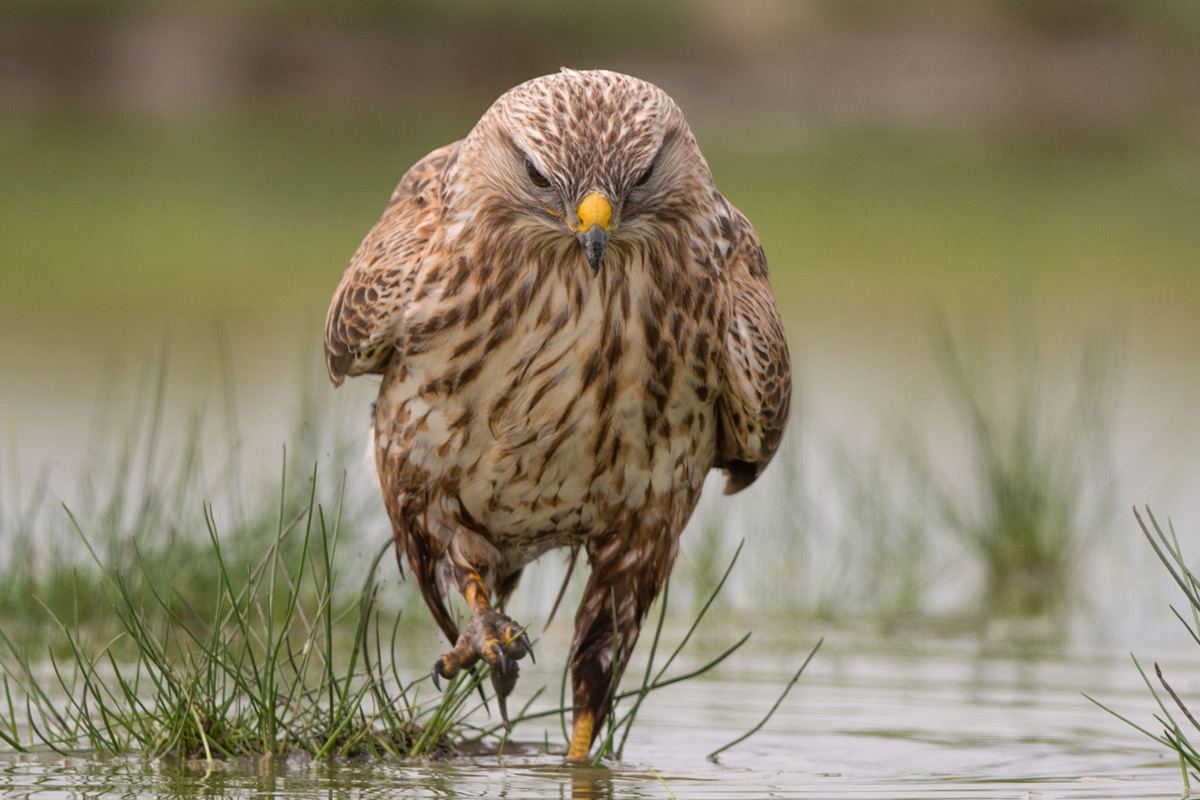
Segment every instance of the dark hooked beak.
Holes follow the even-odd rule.
[[[594,276],[598,273],[610,237],[609,233],[605,231],[598,225],[593,225],[585,232],[577,232],[577,237],[584,249],[585,254]]]
[[[594,276],[598,273],[613,227],[613,210],[609,201],[600,192],[591,192],[581,200],[577,213],[579,221],[574,230],[582,246]]]

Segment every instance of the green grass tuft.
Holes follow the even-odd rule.
[[[1079,556],[1102,520],[1113,480],[1109,452],[1108,373],[1112,349],[1092,346],[1081,359],[1073,393],[1065,399],[1051,395],[1052,385],[1033,354],[1017,352],[1016,377],[1000,391],[983,380],[980,366],[995,368],[986,357],[968,356],[943,324],[935,336],[954,411],[962,421],[967,443],[969,486],[963,487],[957,477],[930,478],[930,486],[947,528],[982,561],[986,574],[985,606],[991,614],[1038,614],[1061,610],[1074,587]]]
[[[316,500],[315,467],[306,506],[297,512],[282,501],[277,532],[266,554],[244,569],[228,559],[210,507],[203,509],[215,570],[208,613],[178,590],[159,592],[147,572],[154,566],[138,557],[136,578],[106,565],[78,524],[77,533],[101,574],[105,611],[118,621],[119,633],[101,647],[86,646],[79,626],[63,620],[42,604],[69,648],[69,657],[49,656],[52,678],[2,630],[4,685],[25,698],[25,725],[18,723],[18,703],[6,692],[4,740],[19,750],[42,745],[58,752],[128,753],[208,759],[253,755],[283,755],[299,749],[315,758],[359,755],[413,757],[447,752],[466,701],[487,673],[484,669],[458,678],[436,702],[418,702],[413,685],[400,682],[394,663],[398,620],[385,626],[376,607],[375,570],[391,543],[378,551],[355,601],[338,604],[336,559],[341,529],[341,507],[329,521]],[[123,641],[132,655],[118,659],[116,646]],[[283,545],[294,540],[299,551],[289,558]],[[148,597],[133,593],[133,585],[148,587]],[[384,629],[391,629],[388,647],[382,646]]]
[[[1200,781],[1200,724],[1164,676],[1159,664],[1154,663],[1154,670],[1159,686],[1171,701],[1166,703],[1136,657],[1132,657],[1134,664],[1159,708],[1154,717],[1162,732],[1157,734],[1125,717],[1086,694],[1086,698],[1122,721],[1174,752],[1178,757],[1184,785],[1184,797],[1190,796],[1189,770]],[[1183,592],[1189,607],[1187,615],[1191,622],[1172,605],[1171,610],[1184,626],[1192,640],[1200,646],[1200,579],[1187,565],[1172,523],[1168,520],[1169,537],[1160,525],[1147,505],[1145,509],[1153,533],[1135,507],[1133,513],[1142,532],[1174,581]],[[1186,722],[1182,722],[1171,712],[1172,705]],[[1188,736],[1196,736],[1196,743]]]

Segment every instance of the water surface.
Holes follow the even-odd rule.
[[[1035,644],[1023,646],[975,635],[946,637],[920,632],[876,636],[842,628],[828,630],[824,647],[766,729],[711,762],[705,755],[754,725],[774,701],[798,660],[777,638],[707,676],[668,688],[647,701],[622,761],[597,768],[565,767],[558,719],[521,724],[501,755],[493,741],[446,762],[308,762],[301,758],[217,762],[211,770],[202,762],[11,756],[0,762],[0,791],[15,797],[301,797],[758,798],[1172,798],[1181,795],[1179,767],[1161,749],[1083,699],[1082,690],[1146,723],[1152,704],[1129,659]],[[1167,654],[1180,681],[1200,664],[1182,654]],[[526,670],[526,692],[553,669]]]

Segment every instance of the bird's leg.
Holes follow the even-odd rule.
[[[609,712],[612,699],[636,642],[644,618],[669,573],[675,554],[674,537],[662,537],[658,541],[650,540],[630,545],[629,541],[613,539],[587,548],[592,571],[575,619],[575,633],[571,665],[573,693],[573,729],[567,759],[574,761],[585,760]]]
[[[472,612],[471,622],[460,634],[452,650],[438,658],[434,664],[431,673],[434,684],[440,688],[439,678],[452,678],[463,669],[469,669],[482,659],[491,666],[491,679],[501,716],[506,728],[511,728],[507,715],[506,699],[514,687],[519,673],[517,661],[527,654],[534,656],[524,628],[505,615],[493,609],[488,598],[488,593],[479,574],[471,570],[460,579],[460,588]]]

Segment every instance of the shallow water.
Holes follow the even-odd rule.
[[[501,756],[493,744],[474,754],[436,763],[352,762],[313,764],[301,759],[219,762],[209,772],[203,762],[8,756],[0,762],[0,792],[15,797],[261,797],[422,797],[640,798],[821,797],[858,798],[1178,798],[1182,785],[1178,765],[1154,744],[1085,700],[1082,690],[1142,722],[1150,721],[1152,702],[1128,658],[997,642],[987,638],[897,632],[885,637],[832,628],[820,653],[766,728],[711,763],[705,755],[758,722],[797,665],[797,654],[767,645],[704,677],[671,687],[647,700],[622,762],[595,769],[564,767],[557,719],[544,729],[540,720],[519,725]],[[1170,654],[1170,672],[1183,684],[1200,663],[1185,654]],[[529,691],[553,669],[526,670]]]

